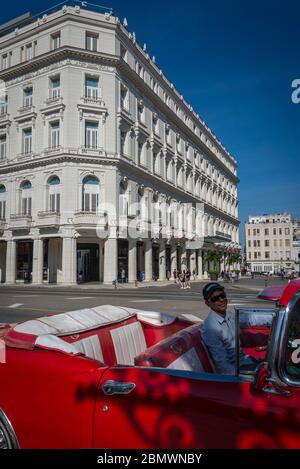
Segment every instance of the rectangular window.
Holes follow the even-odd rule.
[[[6,213],[6,202],[7,201],[3,200],[1,201],[0,202],[0,219],[5,219]]]
[[[7,113],[8,96],[6,95],[2,97],[0,97],[0,116],[2,116]]]
[[[122,59],[126,61],[127,59],[127,51],[125,47],[121,44],[120,45],[120,54],[122,58]]]
[[[21,215],[27,216],[31,216],[32,202],[32,201],[31,197],[23,197],[22,200],[21,211]]]
[[[277,248],[277,241],[275,238],[273,242],[275,248],[276,246]]]
[[[282,233],[282,228],[279,228],[279,234],[281,237]]]
[[[253,236],[256,236],[256,229],[253,229]]]
[[[32,151],[32,129],[30,128],[28,129],[24,129],[23,132],[22,152],[24,154],[30,154]]]
[[[259,237],[260,233],[260,229],[257,229],[257,234]]]
[[[270,252],[266,251],[268,252],[265,252],[265,258],[268,259],[270,258]]]
[[[7,68],[8,68],[8,54],[3,54],[2,56],[2,60],[1,69],[3,70]]]
[[[273,235],[276,235],[276,228],[273,228]]]
[[[252,235],[251,234],[251,232],[249,228],[248,230],[248,236]]]
[[[121,108],[124,109],[128,110],[129,109],[129,105],[128,90],[122,83],[121,85]]]
[[[260,247],[260,240],[257,240],[257,247]]]
[[[248,247],[251,247],[251,241],[249,239],[248,243]]]
[[[55,148],[59,147],[60,143],[60,121],[50,122],[50,148]]]
[[[31,88],[26,88],[28,89],[24,89],[23,100],[23,106],[26,107],[31,107],[33,102],[33,89]]]
[[[121,145],[121,154],[125,154],[125,149],[126,137],[126,133],[125,131],[121,131],[120,133]]]
[[[27,44],[25,48],[25,60],[28,61],[26,60],[31,60],[33,57],[33,48],[32,43],[28,44]]]
[[[86,35],[86,49],[92,51],[97,51],[98,35],[94,33],[87,32]]]
[[[61,94],[60,81],[60,76],[55,76],[57,77],[51,77],[50,80],[50,84],[49,95],[50,99],[54,99],[59,98]]]
[[[6,135],[0,135],[0,160],[4,160],[6,157],[6,142],[7,138]]]
[[[269,234],[269,230],[267,227],[264,231],[264,233],[267,237]]]
[[[270,244],[269,240],[265,240],[265,247],[269,247],[270,245]]]
[[[60,213],[60,193],[52,193],[54,194],[50,194],[50,212],[53,212]]]
[[[96,122],[92,122],[86,121],[85,124],[85,147],[88,148],[98,148],[98,123]]]
[[[98,99],[99,95],[99,79],[97,78],[86,77],[85,80],[85,98],[96,99]]]
[[[285,247],[290,247],[291,243],[290,244],[290,239],[285,239]]]
[[[290,232],[289,228],[285,228],[285,235],[289,235],[290,233]]]
[[[60,48],[61,36],[60,32],[58,32],[51,35],[51,49],[54,50]]]
[[[144,105],[140,104],[138,104],[138,121],[141,123],[145,123],[145,118]]]
[[[253,246],[256,247],[257,245],[257,243],[255,239],[253,242]]]

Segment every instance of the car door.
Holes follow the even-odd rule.
[[[268,314],[273,314],[274,320],[271,326],[271,332],[268,342],[268,350],[263,359],[264,364],[247,378],[242,378],[244,382],[241,387],[241,399],[239,405],[238,423],[240,428],[237,444],[239,448],[267,448],[271,449],[280,448],[300,448],[300,348],[296,349],[300,343],[300,298],[292,310],[262,310],[239,308],[238,313],[238,320],[245,314],[250,318],[249,323],[252,328],[248,328],[248,336],[243,332],[244,340],[250,337],[252,344],[248,349],[260,356],[264,338],[262,331],[264,324],[259,324],[256,318],[250,316],[259,313],[258,320],[262,319]],[[261,384],[258,383],[259,372],[261,376]],[[295,358],[295,363],[291,360]]]
[[[239,404],[243,396],[244,384],[239,377],[221,376],[209,373],[200,373],[162,369],[135,367],[114,367],[105,372],[99,384],[96,401],[94,432],[94,446],[104,448],[235,448],[239,439]]]

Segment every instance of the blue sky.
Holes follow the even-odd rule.
[[[239,191],[239,216],[242,223],[240,231],[243,235],[243,223],[249,215],[285,211],[300,217],[299,191],[300,187],[300,160],[299,156],[300,104],[293,104],[291,100],[291,82],[300,76],[300,49],[299,45],[300,3],[295,0],[280,1],[274,0],[255,0],[242,2],[237,0],[163,1],[154,0],[150,2],[136,1],[101,0],[99,3],[112,8],[120,19],[127,18],[129,31],[135,31],[138,42],[142,45],[146,43],[150,55],[155,55],[158,65],[177,88],[192,105],[238,161]],[[1,23],[28,10],[37,13],[58,3],[50,0],[28,1],[10,0],[1,16]]]

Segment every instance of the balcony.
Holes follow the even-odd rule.
[[[9,228],[12,230],[16,230],[21,229],[29,230],[31,228],[32,220],[32,216],[28,215],[15,214],[10,216]]]
[[[60,213],[58,212],[45,211],[41,211],[39,212],[38,213],[38,217],[36,222],[36,226],[43,227],[58,227],[60,224]]]
[[[49,147],[44,150],[44,155],[47,156],[54,154],[62,153],[63,151],[63,147],[59,145],[57,146]]]
[[[107,229],[107,213],[105,212],[80,211],[74,213],[73,222],[74,226],[78,229],[82,228],[91,229]]]
[[[97,155],[101,156],[105,156],[106,154],[103,148],[103,147],[84,146],[83,146],[81,146],[80,149],[80,153],[82,154]]]

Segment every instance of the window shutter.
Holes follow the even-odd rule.
[[[92,212],[96,212],[97,210],[97,194],[91,194],[91,198]]]
[[[56,194],[56,212],[59,213],[60,213],[60,193]]]
[[[84,196],[84,211],[88,211],[86,212],[90,211],[90,199],[89,194],[85,193]]]
[[[21,213],[22,215],[26,215],[27,207],[27,200],[26,198],[22,198],[22,202]]]

